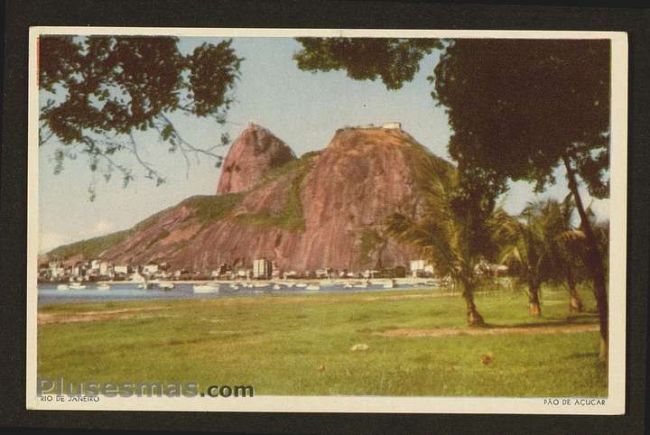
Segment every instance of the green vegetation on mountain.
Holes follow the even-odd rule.
[[[288,194],[283,209],[278,213],[273,213],[267,212],[246,214],[238,216],[238,220],[242,223],[265,227],[276,227],[291,231],[300,231],[304,230],[305,226],[303,210],[301,199],[301,191],[303,180],[311,168],[314,159],[320,152],[311,152],[305,154],[299,159],[291,161],[279,167],[272,169],[264,178],[261,184],[275,180],[281,177],[286,177],[291,183]]]
[[[55,248],[47,254],[49,259],[65,260],[75,256],[80,256],[87,260],[99,257],[102,252],[125,240],[130,236],[154,225],[164,214],[179,206],[177,205],[166,209],[147,218],[129,229],[102,236],[76,242]],[[213,222],[223,218],[239,204],[243,198],[243,193],[218,195],[197,195],[184,200],[180,204],[193,209],[196,217],[202,224]],[[169,235],[169,231],[163,230],[154,238],[147,243],[151,246]]]
[[[237,206],[240,204],[244,196],[244,193],[230,193],[219,195],[199,195],[191,197],[182,202],[182,204],[194,209],[195,215],[201,223],[209,223],[223,218]]]
[[[105,250],[121,242],[133,233],[133,229],[129,229],[94,238],[84,240],[61,246],[54,249],[48,253],[48,258],[55,260],[64,260],[79,255],[86,259],[96,258]]]

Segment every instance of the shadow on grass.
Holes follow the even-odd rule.
[[[582,353],[575,353],[565,357],[562,359],[569,360],[592,360],[595,358],[597,359],[599,355],[598,352],[586,352]]]
[[[486,328],[498,328],[502,329],[515,328],[521,329],[522,328],[528,328],[532,329],[537,328],[542,328],[552,326],[571,326],[579,324],[598,324],[598,316],[594,314],[582,314],[577,316],[570,316],[563,319],[537,319],[533,322],[523,322],[511,324],[503,324],[487,323],[483,326]]]

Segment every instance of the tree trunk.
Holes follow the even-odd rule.
[[[584,307],[583,303],[578,294],[575,288],[571,289],[570,290],[570,298],[569,311],[572,313],[579,313],[583,312],[584,308]]]
[[[566,275],[567,283],[569,290],[570,299],[569,308],[570,313],[579,313],[583,311],[584,307],[583,303],[577,291],[577,287],[575,279],[572,271],[571,266],[566,266]]]
[[[462,295],[466,302],[467,312],[467,321],[469,326],[485,326],[484,319],[478,311],[474,302],[473,290],[473,285],[468,282],[470,281],[461,280],[461,284],[463,288]]]
[[[539,284],[535,283],[531,283],[529,286],[529,314],[533,316],[541,316],[541,309],[539,297]]]
[[[607,361],[608,355],[608,301],[604,266],[595,235],[580,196],[575,171],[572,166],[568,156],[563,156],[563,161],[567,172],[568,186],[575,200],[577,209],[581,220],[581,227],[585,235],[586,243],[586,247],[584,255],[584,261],[593,283],[593,289],[598,309],[600,324],[600,335],[601,339],[600,348],[600,358]]]

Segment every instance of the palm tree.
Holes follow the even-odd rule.
[[[574,228],[571,222],[575,207],[570,194],[561,204],[556,201],[549,201],[547,208],[547,213],[551,222],[555,221],[552,232],[555,236],[554,243],[556,260],[559,265],[558,270],[564,274],[564,278],[570,293],[570,304],[569,308],[571,312],[582,312],[584,306],[576,290],[577,282],[584,277],[587,267],[584,260],[586,247],[586,236],[581,228]],[[586,211],[598,245],[599,252],[603,255],[603,262],[607,271],[609,246],[609,222],[597,222],[593,212],[589,206]]]
[[[556,272],[550,278],[557,277],[566,284],[570,295],[569,312],[583,312],[584,305],[577,291],[577,283],[584,266],[581,259],[583,246],[585,237],[581,230],[575,229],[572,224],[572,220],[575,207],[570,194],[561,203],[555,200],[547,200],[543,207],[544,224],[546,236],[551,242],[550,251],[553,268]]]
[[[526,283],[529,302],[529,314],[536,316],[541,315],[540,296],[540,289],[542,284],[548,276],[547,271],[551,263],[550,248],[551,244],[547,236],[541,203],[529,203],[522,213],[516,217],[512,217],[502,209],[496,211],[491,221],[495,238],[502,247],[499,256],[501,263],[508,265],[511,270],[519,273],[520,279]]]
[[[562,202],[552,199],[530,203],[518,217],[512,217],[501,209],[496,212],[491,222],[496,240],[501,246],[500,261],[520,273],[521,279],[528,284],[529,312],[533,315],[540,315],[539,294],[542,283],[546,281],[563,281],[567,286],[570,294],[569,307],[570,312],[582,312],[584,305],[577,291],[577,284],[585,268],[583,258],[585,246],[585,236],[582,230],[574,228],[572,222],[574,207],[571,195],[568,195]],[[598,229],[599,238],[604,240],[603,245],[607,245],[606,225],[602,231],[600,226],[593,222],[593,227]]]
[[[484,319],[478,311],[474,299],[474,290],[477,284],[475,269],[481,256],[481,250],[473,236],[477,225],[476,216],[470,208],[454,206],[459,182],[457,173],[452,167],[444,168],[431,168],[428,161],[422,161],[420,167],[420,173],[428,174],[421,188],[420,196],[422,203],[416,218],[398,212],[388,218],[387,232],[401,241],[419,248],[422,255],[433,263],[438,273],[451,277],[454,285],[461,289],[461,293],[466,303],[467,313],[467,321],[470,326],[485,326]]]

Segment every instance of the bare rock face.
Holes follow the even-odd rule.
[[[100,257],[114,263],[144,264],[148,262],[168,262],[172,268],[208,272],[223,264],[250,267],[255,258],[266,258],[273,261],[279,270],[303,272],[323,268],[353,271],[408,266],[408,261],[419,256],[414,248],[394,240],[384,231],[388,215],[398,212],[414,217],[421,213],[421,181],[417,179],[415,167],[423,159],[435,160],[440,171],[454,170],[451,165],[430,153],[405,132],[397,129],[369,128],[353,128],[339,130],[325,149],[296,159],[290,149],[265,129],[252,125],[237,139],[228,156],[226,166],[229,170],[222,175],[219,185],[219,195],[188,198],[176,206],[161,212],[135,227],[128,236],[102,253]],[[267,172],[279,162],[285,162],[279,170]]]
[[[224,162],[222,171],[217,190],[217,194],[233,193],[246,191],[253,187],[269,169],[280,166],[296,158],[293,151],[282,141],[265,128],[251,123],[232,144]]]
[[[305,179],[301,196],[304,206],[305,236],[301,241],[299,252],[290,262],[311,270],[322,267],[345,268],[354,270],[401,266],[408,266],[408,262],[415,254],[411,248],[397,243],[385,234],[385,224],[388,216],[398,211],[410,215],[416,215],[418,207],[417,183],[413,168],[419,153],[423,152],[409,135],[401,131],[378,128],[374,129],[340,129],[322,153]]]

